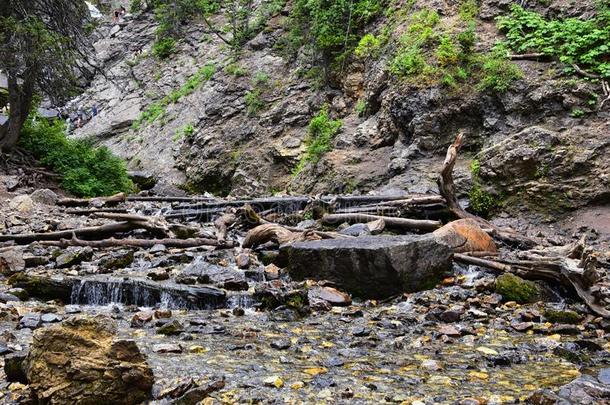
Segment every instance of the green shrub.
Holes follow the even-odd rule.
[[[381,50],[381,46],[382,42],[380,38],[372,34],[367,34],[360,39],[360,40],[354,51],[355,56],[361,59],[375,59],[379,57]]]
[[[509,48],[518,53],[539,52],[556,58],[570,66],[574,64],[592,73],[597,74],[604,78],[610,78],[610,8],[602,6],[595,16],[586,19],[572,18],[548,20],[541,15],[533,11],[528,11],[517,5],[512,5],[510,15],[498,17],[498,26],[506,35],[506,42]]]
[[[417,47],[412,47],[410,48],[404,48],[400,50],[394,58],[390,66],[390,72],[395,75],[401,77],[415,75],[421,73],[426,64],[423,52]]]
[[[481,70],[482,76],[477,87],[480,90],[486,90],[488,89],[500,92],[506,91],[514,80],[520,79],[523,75],[523,73],[520,68],[509,60],[507,58],[503,52],[496,50],[486,55],[481,57]]]
[[[169,37],[165,37],[156,41],[153,45],[152,50],[153,55],[161,59],[166,59],[173,54],[176,50],[176,42],[173,38]]]
[[[255,116],[258,112],[264,108],[264,101],[261,99],[262,91],[259,87],[254,89],[246,92],[245,99],[247,110],[248,115]]]
[[[230,75],[237,77],[241,77],[247,75],[248,71],[237,63],[231,63],[225,67],[225,72]]]
[[[585,112],[581,109],[576,108],[571,111],[570,116],[574,118],[580,118],[584,116],[585,114]]]
[[[176,142],[185,137],[188,138],[192,137],[195,131],[195,126],[191,123],[186,124],[177,130],[175,134],[172,138],[173,141]]]
[[[569,324],[576,324],[580,322],[582,318],[577,312],[569,310],[554,310],[550,309],[544,312],[544,316],[548,321],[552,323]]]
[[[448,66],[457,64],[459,59],[459,55],[457,50],[451,38],[447,34],[440,37],[440,42],[437,48],[436,52],[436,56],[438,61],[441,66]]]
[[[297,175],[304,167],[306,163],[310,163],[317,164],[323,155],[332,149],[332,140],[342,127],[342,122],[339,120],[334,120],[330,119],[327,105],[324,105],[318,114],[310,121],[308,129],[308,137],[306,140],[306,150],[299,163],[293,171],[293,175]]]
[[[134,14],[138,12],[142,9],[142,0],[131,0],[129,9],[130,11],[130,13]]]
[[[89,197],[110,195],[120,192],[129,192],[133,190],[133,184],[127,175],[125,163],[119,158],[113,155],[107,147],[94,147],[88,142],[81,140],[72,140],[67,138],[64,131],[65,124],[62,120],[51,123],[45,120],[37,120],[29,120],[24,127],[20,139],[20,146],[30,151],[43,164],[62,176],[62,185],[66,191],[80,197]]]
[[[361,99],[357,101],[355,108],[355,110],[359,116],[363,116],[366,112],[367,106],[367,104],[365,100],[364,100]]]
[[[498,204],[497,200],[480,186],[476,180],[475,183],[469,193],[469,202],[470,200],[469,210],[474,213],[482,217],[488,217],[491,212],[496,208]]]
[[[475,19],[479,12],[479,8],[476,0],[463,0],[460,5],[458,10],[460,18],[464,21],[469,22]]]

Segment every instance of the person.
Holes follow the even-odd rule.
[[[94,104],[92,108],[92,118],[96,116],[97,116],[98,112],[97,105]]]
[[[120,10],[120,16],[123,17],[127,12],[126,8],[122,5],[119,10]]]
[[[115,9],[113,13],[113,22],[117,23],[119,21],[120,11],[119,9]]]

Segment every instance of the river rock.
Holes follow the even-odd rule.
[[[89,260],[93,257],[93,250],[89,246],[84,248],[70,248],[65,252],[59,255],[56,259],[56,266],[59,268],[65,268],[73,266]]]
[[[27,313],[20,319],[19,326],[17,326],[21,329],[31,329],[33,330],[39,328],[42,324],[41,315],[37,313]]]
[[[484,231],[480,227],[476,221],[472,219],[462,219],[453,221],[434,231],[433,234],[443,242],[451,247],[455,253],[466,252],[496,252],[497,250],[492,238]]]
[[[431,235],[413,236],[368,236],[346,239],[332,239],[295,243],[281,247],[281,253],[287,260],[291,276],[298,280],[307,278],[319,280],[328,280],[338,285],[354,295],[364,298],[384,298],[405,292],[417,291],[433,287],[451,267],[451,249]]]
[[[184,331],[184,327],[183,326],[179,321],[175,320],[174,320],[164,324],[164,325],[158,328],[156,332],[159,334],[166,335],[178,335]]]
[[[347,306],[351,304],[351,298],[349,295],[334,288],[325,286],[314,286],[308,289],[308,296],[309,300],[312,305],[318,301],[324,301],[336,306]]]
[[[58,199],[58,197],[56,193],[49,189],[39,189],[35,191],[30,195],[33,202],[37,204],[48,205],[55,205]]]
[[[34,203],[32,199],[29,195],[19,195],[10,200],[9,205],[10,210],[18,211],[21,215],[26,215],[30,214],[33,209]]]
[[[35,331],[29,354],[25,361],[26,375],[35,398],[38,402],[53,403],[94,403],[137,404],[149,399],[154,380],[153,373],[134,341],[116,339],[116,328],[112,320],[106,317],[82,317],[72,317],[61,324]]]

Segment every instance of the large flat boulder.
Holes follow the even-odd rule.
[[[153,373],[134,341],[118,339],[113,321],[109,318],[74,317],[67,320],[61,324],[37,330],[34,334],[30,351],[24,362],[24,369],[36,403],[65,404],[139,404],[149,399],[154,381]]]
[[[292,243],[281,247],[281,254],[287,262],[290,274],[295,279],[329,280],[337,284],[354,295],[363,298],[384,298],[405,292],[413,292],[433,287],[451,267],[452,257],[451,249],[431,235],[415,236],[372,236],[344,239],[331,239],[316,241]]]

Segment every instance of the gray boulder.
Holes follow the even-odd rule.
[[[48,205],[55,205],[58,199],[58,197],[56,193],[49,189],[39,189],[35,191],[30,195],[33,202],[37,204]]]
[[[308,279],[329,280],[356,296],[363,298],[384,298],[405,292],[411,292],[432,288],[451,267],[452,253],[449,247],[439,242],[431,235],[423,236],[392,236],[374,237],[370,236],[345,239],[333,239],[295,243],[281,247],[281,254],[288,264],[290,275],[297,280]]]

